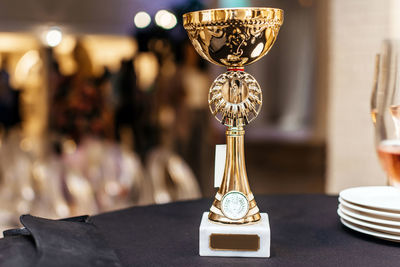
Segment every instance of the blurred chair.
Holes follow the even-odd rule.
[[[147,167],[148,173],[152,182],[154,198],[155,202],[159,204],[180,200],[184,200],[200,198],[201,194],[199,186],[191,169],[181,157],[169,150],[164,148],[159,148],[152,151],[149,156]]]

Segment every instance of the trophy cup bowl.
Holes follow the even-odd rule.
[[[250,64],[258,60],[268,52],[274,43],[283,22],[283,10],[272,8],[239,8],[235,9],[217,9],[205,10],[187,13],[183,15],[183,24],[195,49],[201,56],[212,63],[227,67],[242,67]]]
[[[207,218],[214,222],[225,224],[243,224],[254,223],[260,220],[261,216],[248,182],[244,156],[244,126],[251,122],[258,114],[262,104],[262,94],[261,89],[254,77],[244,71],[244,66],[252,63],[260,59],[270,50],[276,39],[280,28],[283,22],[283,10],[274,8],[235,8],[231,9],[217,9],[205,10],[187,13],[183,15],[183,24],[194,47],[201,56],[210,62],[218,65],[227,67],[227,71],[216,78],[210,88],[208,99],[210,110],[217,120],[226,126],[227,145],[225,167],[222,181]]]

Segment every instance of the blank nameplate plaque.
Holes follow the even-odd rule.
[[[210,248],[214,250],[220,250],[243,251],[255,251],[259,250],[260,246],[260,239],[258,235],[234,234],[210,234]]]

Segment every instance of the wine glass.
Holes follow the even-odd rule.
[[[381,55],[379,59],[379,72],[375,99],[376,103],[376,113],[372,116],[376,117],[375,140],[376,147],[381,164],[388,177],[388,184],[400,188],[400,92],[398,60],[399,60],[399,43],[395,41],[385,41]]]
[[[372,90],[370,102],[370,113],[372,121],[374,125],[374,128],[376,125],[377,103],[378,89],[378,87],[381,88],[379,85],[380,64],[380,62],[381,54],[376,54],[375,59],[374,76]]]

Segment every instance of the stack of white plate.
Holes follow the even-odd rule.
[[[345,226],[359,232],[395,242],[400,242],[400,189],[386,186],[373,186],[371,187],[360,187],[343,190],[339,195],[339,206],[337,211],[341,221]]]

